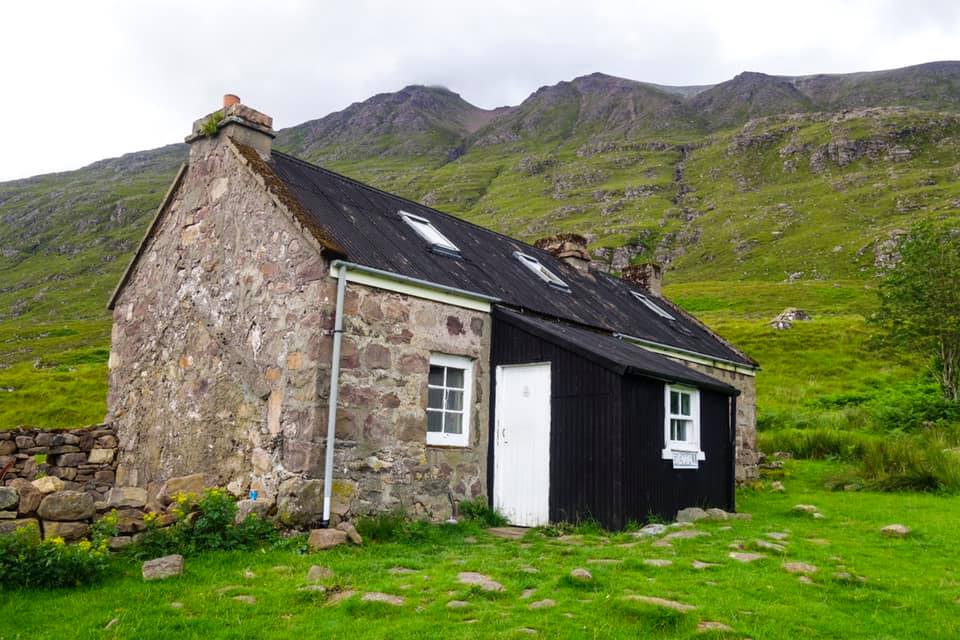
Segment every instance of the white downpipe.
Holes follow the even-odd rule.
[[[343,306],[345,294],[347,265],[340,263],[338,273],[338,280],[332,355],[328,409],[328,419],[325,452],[324,485],[322,527],[329,528],[331,503],[333,474],[336,417],[337,413],[341,348],[343,327]]]

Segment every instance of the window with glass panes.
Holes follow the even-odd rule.
[[[677,385],[665,385],[665,407],[664,444],[663,455],[664,459],[670,459],[674,457],[673,451],[697,452],[697,460],[705,460],[705,454],[700,448],[699,399],[699,392],[696,388]]]
[[[670,407],[670,440],[678,442],[686,442],[691,440],[693,419],[692,412],[692,395],[690,391],[675,389],[671,389],[669,405]]]
[[[469,431],[470,384],[472,361],[466,358],[436,354],[431,357],[428,382],[427,425],[427,444],[464,446],[468,443]]]

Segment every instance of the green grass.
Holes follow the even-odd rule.
[[[634,638],[739,637],[768,638],[955,638],[960,632],[960,558],[955,533],[960,521],[960,500],[932,495],[825,491],[823,481],[845,470],[840,464],[821,462],[788,462],[785,471],[786,494],[751,488],[740,492],[739,509],[753,514],[753,520],[699,523],[710,536],[673,542],[673,549],[659,549],[624,534],[608,535],[585,528],[566,538],[531,532],[520,542],[495,539],[474,526],[437,526],[412,541],[377,543],[308,555],[285,551],[210,554],[188,559],[184,578],[144,584],[136,564],[118,561],[115,576],[100,586],[52,592],[0,591],[0,638],[208,638],[330,637],[334,638],[525,637],[520,629],[534,629],[544,638]],[[332,605],[324,594],[299,591],[311,564],[329,566],[336,575],[323,583],[331,590],[379,591],[405,597],[403,607],[361,602],[358,596]],[[740,539],[749,548],[767,532],[789,532],[787,551],[746,566],[728,559],[729,545]],[[486,593],[457,583],[460,571],[480,571],[505,585],[502,593]],[[629,600],[630,595],[656,596],[694,605],[694,610],[681,614]],[[790,560],[811,563],[820,568],[808,585],[779,566]],[[731,635],[694,633],[700,620],[720,621],[736,629]],[[908,525],[914,532],[903,540],[882,537],[880,528],[895,521]],[[793,514],[790,507],[798,503],[815,504],[827,518],[821,520]],[[568,579],[569,571],[584,566],[594,574],[594,581],[583,586]],[[643,558],[671,558],[673,566],[659,568],[643,565]],[[554,608],[531,610],[528,604],[548,597],[558,603]],[[258,602],[251,606],[233,600],[232,595],[253,595]],[[695,571],[692,560],[718,563],[718,567]],[[834,577],[839,571],[865,577],[865,582]],[[388,572],[399,565],[416,571],[405,576]],[[447,609],[450,600],[469,601],[464,609]],[[591,559],[618,559],[620,564],[592,564]],[[537,589],[528,600],[520,597],[524,589]],[[246,569],[257,577],[243,578]]]

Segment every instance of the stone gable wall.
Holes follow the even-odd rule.
[[[290,443],[314,441],[319,420],[317,402],[320,335],[331,319],[324,314],[327,266],[314,242],[273,201],[255,177],[220,137],[193,143],[188,170],[114,308],[107,419],[116,425],[120,441],[119,484],[145,487],[172,477],[203,470],[240,494],[251,488],[271,494],[287,472],[306,470],[304,461],[286,459]]]
[[[756,423],[756,396],[755,377],[736,372],[681,360],[676,360],[686,366],[733,386],[741,392],[737,399],[736,479],[739,484],[758,478],[758,457]]]

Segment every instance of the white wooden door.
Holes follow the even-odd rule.
[[[549,524],[550,424],[550,363],[541,364],[498,366],[496,373],[496,394],[494,468],[494,507],[514,525],[531,527]]]

